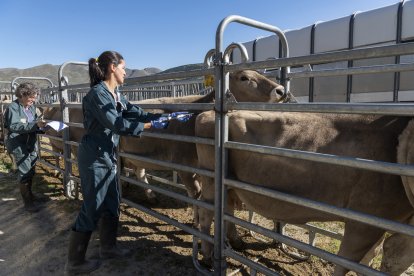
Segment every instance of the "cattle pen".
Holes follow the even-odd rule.
[[[197,174],[215,179],[214,202],[203,201],[129,177],[128,173],[119,170],[119,180],[146,189],[151,189],[158,193],[207,210],[214,212],[214,236],[125,198],[121,199],[127,204],[193,235],[193,263],[197,270],[204,275],[225,275],[228,257],[250,267],[251,276],[258,272],[267,275],[279,275],[277,271],[244,256],[226,244],[225,223],[230,222],[350,270],[365,275],[384,275],[380,271],[288,237],[277,231],[263,227],[227,213],[224,206],[227,199],[227,188],[244,190],[271,198],[376,227],[392,232],[414,237],[414,226],[340,207],[334,206],[238,180],[228,173],[228,154],[230,150],[246,151],[268,156],[278,156],[290,158],[294,162],[300,160],[366,170],[370,172],[414,177],[414,165],[403,164],[321,153],[232,141],[229,137],[229,112],[240,110],[279,112],[384,115],[414,117],[414,84],[412,80],[414,75],[414,31],[410,23],[414,17],[414,1],[403,1],[395,5],[363,14],[357,14],[326,24],[315,24],[296,32],[284,33],[279,28],[247,18],[233,15],[222,20],[217,29],[215,44],[216,48],[206,55],[206,68],[184,72],[162,73],[149,76],[127,79],[122,90],[132,100],[141,100],[158,91],[158,96],[180,96],[184,94],[203,93],[210,91],[203,84],[203,77],[213,75],[215,79],[215,103],[173,104],[140,104],[141,108],[177,111],[198,111],[203,112],[214,110],[215,114],[214,139],[184,135],[176,135],[154,132],[142,133],[143,137],[204,145],[214,146],[215,160],[214,170],[140,156],[120,151],[118,155],[123,158],[136,160],[174,170]],[[72,157],[72,146],[78,146],[78,141],[71,140],[70,131],[74,128],[83,128],[82,123],[70,121],[69,109],[81,109],[79,101],[88,88],[87,84],[71,85],[63,73],[68,64],[86,66],[84,62],[66,62],[60,68],[58,74],[59,84],[42,89],[44,102],[53,102],[57,99],[59,103],[37,105],[44,108],[55,107],[61,109],[63,122],[69,125],[61,137],[47,135],[43,136],[63,143],[63,153],[53,152],[40,146],[41,150],[63,158],[64,170],[41,159],[44,164],[63,173],[63,186],[68,197],[78,197],[80,179],[72,174],[72,165],[77,163]],[[270,77],[275,77],[285,88],[285,92],[292,92],[300,102],[287,104],[240,102],[235,101],[229,88],[229,73],[241,70],[261,70]],[[222,44],[224,30],[232,22],[272,32],[273,36],[241,44],[235,43],[224,49]],[[391,27],[386,25],[394,37],[390,40],[360,42],[365,36],[357,31],[369,25],[376,15],[386,16],[393,14]],[[213,258],[212,269],[208,269],[200,263],[198,255],[199,238],[213,245]],[[319,41],[325,32],[325,38],[334,28],[345,29],[347,38],[335,41],[344,45],[328,45]],[[300,41],[300,37],[306,37],[307,43],[293,43]],[[14,80],[10,86],[13,93]]]

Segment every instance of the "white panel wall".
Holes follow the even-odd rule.
[[[364,12],[355,13],[353,32],[353,48],[364,48],[395,44],[397,36],[398,10],[400,3],[396,0],[396,4]],[[380,101],[392,101],[395,73],[383,73],[379,74],[352,75],[352,88],[351,101],[373,102]],[[349,48],[349,42],[350,22],[352,15],[329,21],[315,24],[314,43],[314,52],[318,53],[344,50]],[[314,101],[346,101],[347,85],[347,75],[337,77],[324,77],[314,78]],[[289,46],[291,57],[309,55],[311,47],[311,34],[312,26],[308,26],[298,30],[285,31]],[[260,61],[279,55],[279,45],[277,36],[270,36],[256,40],[256,60]],[[414,41],[414,0],[404,1],[402,12],[402,41]],[[401,72],[400,77],[400,87],[399,100],[403,101],[407,100],[414,101],[414,72]],[[310,78],[299,78],[291,80],[291,91],[296,95],[307,101],[308,97]],[[356,60],[352,63],[354,67],[374,65],[395,64],[395,57],[364,60]],[[347,61],[334,63],[313,65],[315,70],[338,68],[347,68]],[[414,62],[414,55],[401,57],[401,63],[408,62]],[[253,51],[253,41],[245,43],[250,55]],[[236,51],[234,58],[235,62],[240,62],[240,55]],[[291,68],[292,72],[305,70],[301,67]]]
[[[319,53],[324,52],[341,50],[348,49],[349,43],[348,35],[349,33],[349,25],[351,16],[347,16],[330,21],[318,23],[315,30],[315,36],[314,49],[315,53]]]
[[[298,30],[294,30],[286,32],[285,35],[288,41],[290,52],[290,57],[309,55],[310,54],[311,32],[312,26],[308,26],[306,27]]]
[[[393,5],[365,12],[357,13],[355,17],[354,30],[354,47],[358,47],[363,46],[385,42],[395,41],[396,37],[397,23],[398,7],[398,3]]]
[[[312,26],[308,26],[298,30],[294,30],[286,32],[285,35],[287,39],[290,51],[289,54],[290,57],[301,56],[305,56],[310,54],[311,38],[311,32]],[[290,85],[290,89],[294,95],[299,96],[307,96],[309,89],[309,78],[300,78],[291,80]],[[292,72],[298,71],[302,71],[303,67],[298,68],[291,68]]]
[[[330,21],[317,24],[315,30],[315,34],[314,47],[315,53],[319,53],[332,51],[336,51],[348,49],[349,45],[349,27],[351,16],[347,16]],[[339,76],[335,77],[322,77],[314,78],[314,102],[330,102],[337,101],[342,102],[346,101],[347,85],[347,76]],[[346,68],[347,66],[347,62],[337,62],[328,64],[314,65],[314,70]]]
[[[355,17],[354,28],[354,48],[362,48],[368,46],[377,46],[394,44],[397,36],[397,27],[398,3],[393,5],[365,12],[357,13]],[[357,96],[363,96],[363,98],[375,98],[375,94],[369,95],[356,95],[359,93],[371,93],[392,92],[385,96],[381,96],[381,101],[392,101],[393,97],[392,93],[394,84],[394,73],[383,73],[379,74],[357,75],[353,75],[352,88],[352,101],[359,101]],[[390,64],[394,63],[395,58],[392,57],[386,58],[363,60],[358,60],[354,61],[354,67],[374,65]]]
[[[270,58],[278,58],[279,56],[279,39],[276,35],[272,35],[272,36],[265,37],[263,38],[259,38],[256,42],[256,61],[262,61],[266,60]]]
[[[402,40],[414,40],[414,1],[406,1],[403,6],[402,23]]]

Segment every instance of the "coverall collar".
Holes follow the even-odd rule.
[[[104,81],[101,81],[100,83],[107,92],[111,95],[115,102],[120,101],[120,93],[117,85],[117,87],[116,87],[114,92],[116,96],[116,98],[114,98],[114,95],[109,89]]]

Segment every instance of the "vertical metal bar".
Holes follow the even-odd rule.
[[[315,35],[316,23],[312,25],[310,43],[310,54],[314,54],[314,49]],[[314,100],[314,77],[310,77],[309,80],[309,102],[313,102]],[[310,68],[313,69],[313,65],[310,65]]]
[[[406,0],[402,0],[399,4],[398,8],[397,17],[396,41],[396,45],[397,44],[401,43],[402,29],[402,20],[403,8],[405,1]],[[399,91],[400,83],[400,72],[395,72],[394,75],[393,96],[393,102],[398,102]],[[400,62],[400,55],[396,55],[398,56],[395,56],[395,64],[399,64]]]
[[[68,161],[71,157],[71,145],[64,143],[70,140],[70,127],[69,127],[62,130],[63,145],[63,149],[64,163],[65,168],[63,176],[63,184],[65,195],[70,198],[74,198],[74,191],[75,193],[74,182],[70,178],[72,171],[72,164]],[[69,110],[66,105],[68,97],[67,89],[61,87],[68,85],[67,79],[63,76],[59,76],[59,96],[60,106],[62,118],[62,122],[67,123],[69,122]]]
[[[6,138],[4,126],[4,115],[5,109],[4,111],[3,95],[0,95],[1,111],[1,117],[0,115],[1,121],[1,131],[3,134],[2,140],[3,148],[4,152],[6,150],[5,143]],[[6,83],[11,85],[11,83],[7,81],[0,81],[0,83]],[[10,99],[12,98],[11,96]]]
[[[349,23],[349,32],[348,45],[348,49],[353,49],[354,39],[354,25],[356,13],[355,13],[351,15]],[[348,75],[347,78],[347,89],[346,102],[350,102],[351,99],[352,87],[353,76],[352,75]],[[349,60],[347,66],[349,68],[353,67],[353,60]]]
[[[72,166],[71,162],[66,161],[71,158],[71,146],[65,143],[65,142],[70,140],[70,133],[69,131],[70,127],[63,129],[63,144],[64,162],[65,168],[63,178],[63,183],[65,195],[70,198],[78,198],[78,183],[76,183],[70,179],[72,172]],[[59,96],[60,106],[62,114],[62,122],[66,123],[70,122],[69,114],[69,110],[66,104],[68,100],[68,90],[62,87],[68,85],[68,81],[66,77],[63,76],[63,70],[66,66],[70,64],[77,65],[89,65],[85,62],[78,62],[70,61],[64,63],[60,66],[58,72],[59,90]],[[72,195],[75,193],[75,196]]]
[[[278,41],[279,46],[278,49],[279,50],[278,57],[281,58],[283,54],[282,51],[282,43],[280,39]]]
[[[252,60],[250,61],[256,61],[257,57],[256,58],[257,53],[256,48],[258,39],[256,38],[253,43],[252,52]]]
[[[215,116],[215,178],[214,182],[215,188],[214,223],[214,275],[225,275],[225,260],[223,254],[224,247],[223,213],[223,199],[222,195],[223,184],[222,180],[223,176],[222,174],[223,152],[224,145],[223,140],[223,124],[224,116],[223,111],[224,91],[223,76],[224,74],[222,40],[222,35],[220,25],[216,33],[216,52],[214,57],[215,69]]]
[[[6,150],[5,143],[6,137],[5,139],[6,133],[4,127],[4,105],[5,104],[1,103],[1,117],[0,115],[1,121],[1,130],[3,134],[2,140],[3,148],[4,152]]]

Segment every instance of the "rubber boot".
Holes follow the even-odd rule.
[[[132,255],[132,251],[128,249],[122,249],[118,247],[116,242],[119,217],[103,216],[101,219],[99,230],[100,242],[100,257],[103,259],[117,258],[128,257]]]
[[[20,183],[20,190],[24,203],[25,210],[32,213],[35,212],[39,211],[39,209],[38,207],[34,205],[33,201],[30,195],[29,186],[29,184],[27,183]]]
[[[33,194],[32,189],[32,179],[29,179],[28,182],[28,188],[30,197],[32,201],[36,201],[37,199],[37,197]]]
[[[47,198],[41,195],[39,196],[40,195],[35,195],[32,190],[32,180],[34,179],[29,179],[28,182],[29,193],[32,200],[33,201],[39,202],[43,202],[47,201]]]
[[[99,268],[100,264],[99,260],[85,260],[85,256],[90,238],[91,236],[91,232],[87,232],[85,233],[72,230],[70,234],[69,243],[68,258],[67,262],[65,266],[65,275],[75,275],[80,274],[89,273]]]

